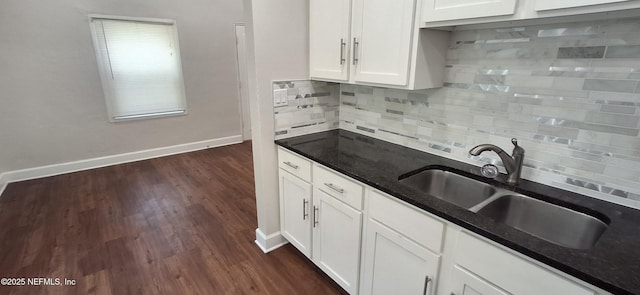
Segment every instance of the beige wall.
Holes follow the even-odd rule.
[[[67,162],[242,134],[238,96],[233,23],[243,22],[242,1],[232,0],[153,1],[131,0],[63,0],[57,1],[10,0],[3,1],[0,16],[0,173],[15,170]],[[185,116],[115,123],[109,123],[93,48],[87,14],[91,13],[177,19],[189,115]]]
[[[308,1],[290,0],[274,0],[270,1],[254,0],[244,0],[247,8],[247,18],[253,22],[247,26],[247,36],[249,40],[247,48],[250,56],[248,60],[252,130],[252,134],[254,153],[254,164],[259,231],[270,239],[264,244],[259,245],[266,251],[279,240],[279,208],[276,149],[274,142],[274,124],[272,94],[272,80],[285,80],[308,79]]]

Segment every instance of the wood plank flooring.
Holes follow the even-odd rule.
[[[256,213],[251,150],[251,142],[235,145],[10,184],[0,198],[0,278],[60,278],[62,286],[0,286],[0,294],[329,294],[341,294],[342,290],[289,244],[266,255],[255,245]],[[75,281],[75,285],[65,285],[64,278]]]

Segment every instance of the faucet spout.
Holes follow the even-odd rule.
[[[500,158],[504,166],[508,173],[514,172],[515,168],[515,159],[513,158],[502,149],[500,147],[490,144],[482,144],[470,149],[469,153],[474,156],[477,156],[486,151],[492,151],[496,153]]]
[[[472,148],[469,152],[470,155],[477,156],[486,151],[492,151],[496,153],[500,158],[506,170],[508,175],[507,179],[507,183],[511,185],[516,185],[519,183],[525,151],[522,147],[518,146],[516,137],[511,140],[514,147],[512,155],[507,154],[504,150],[499,147],[492,144],[481,144]]]

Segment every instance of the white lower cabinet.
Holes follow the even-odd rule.
[[[484,238],[468,232],[457,225],[449,222],[391,196],[387,195],[334,171],[279,147],[279,170],[281,229],[282,235],[344,289],[351,294],[419,294],[442,295],[497,295],[510,294],[527,295],[550,294],[590,295],[608,293]]]
[[[311,204],[311,185],[285,171],[281,168],[279,172],[280,188],[281,214],[281,233],[288,241],[306,256],[311,258],[311,219],[310,210]]]
[[[367,219],[363,247],[363,264],[361,278],[361,294],[434,294],[440,263],[440,254],[445,224],[441,221],[429,216],[419,209],[410,206],[394,198],[373,190],[367,190],[366,195],[367,208],[366,213]]]
[[[455,264],[453,273],[459,272],[461,268],[467,270],[489,283],[479,284],[483,280],[475,281],[465,280],[460,282],[456,287],[460,293],[460,287],[468,287],[476,292],[471,294],[518,294],[527,295],[552,294],[593,295],[595,291],[582,285],[513,254],[497,245],[488,242],[483,239],[475,237],[464,231],[460,231],[453,253]],[[480,290],[480,286],[487,287]],[[495,285],[497,288],[488,288]]]
[[[452,268],[450,280],[454,290],[449,295],[508,295],[509,293],[480,278],[464,269],[459,266],[455,266]]]
[[[434,288],[437,278],[440,256],[435,254],[399,233],[373,219],[368,219],[365,246],[363,255],[362,294],[433,294]]]
[[[362,212],[352,208],[321,190],[314,188],[313,197],[314,219],[313,234],[313,260],[315,264],[347,291],[351,294],[357,293],[360,256],[360,242],[362,223]]]
[[[362,207],[362,202],[363,185],[314,163],[308,162],[299,156],[281,148],[278,149],[279,165],[280,207],[281,233],[288,241],[312,261],[339,285],[350,294],[358,294],[360,266],[361,236],[363,218]]]

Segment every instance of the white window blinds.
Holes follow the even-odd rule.
[[[91,19],[92,29],[101,78],[110,117],[112,121],[186,113],[186,104],[180,57],[177,39],[177,32],[173,22],[154,22],[134,20],[111,19],[95,17]]]

